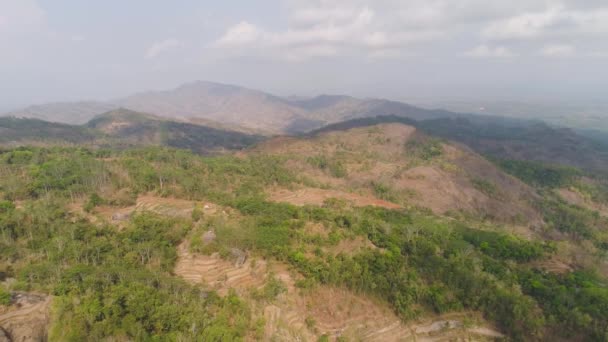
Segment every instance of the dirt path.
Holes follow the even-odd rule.
[[[21,341],[26,342],[33,341],[46,341],[49,318],[49,310],[52,298],[49,296],[27,293],[18,293],[12,305],[8,309],[8,311],[0,313],[0,326],[10,337],[11,341]]]

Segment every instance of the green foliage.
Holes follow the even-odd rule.
[[[401,318],[408,319],[429,311],[441,313],[463,310],[479,310],[516,340],[547,339],[543,332],[599,340],[606,337],[605,282],[582,271],[559,277],[535,271],[529,266],[555,252],[553,244],[526,240],[501,232],[499,227],[474,228],[473,224],[435,216],[427,212],[369,207],[356,209],[338,201],[328,201],[321,207],[268,202],[264,196],[265,188],[278,185],[286,187],[301,180],[285,168],[284,159],[266,156],[202,158],[189,152],[160,148],[117,151],[60,148],[46,149],[30,148],[2,152],[0,158],[0,190],[7,201],[0,201],[0,262],[11,266],[11,275],[17,278],[20,289],[41,291],[55,295],[52,340],[237,340],[261,336],[262,321],[252,322],[249,306],[233,293],[223,298],[188,285],[171,274],[177,257],[176,246],[187,236],[192,236],[192,250],[228,253],[232,247],[287,262],[304,277],[296,285],[309,288],[318,283],[347,287],[385,300]],[[75,199],[88,198],[87,207],[116,203],[125,195],[132,201],[138,192],[148,192],[194,200],[208,200],[227,207],[230,215],[202,215],[197,207],[189,218],[165,218],[149,213],[133,216],[122,229],[94,224],[70,214],[64,205]],[[565,203],[547,194],[540,207],[550,227],[593,242],[599,247],[607,244],[605,219],[592,212]],[[356,235],[370,240],[377,248],[336,255],[326,249]],[[269,302],[286,289],[280,281],[271,277],[265,286],[252,297]],[[378,198],[393,199],[391,185],[375,182],[371,184]],[[313,234],[303,229],[310,221],[323,227],[325,234]],[[209,230],[216,232],[216,239],[204,247],[200,235]],[[417,147],[423,160],[438,157],[436,150]],[[492,185],[477,181],[477,187],[495,196]],[[20,199],[19,210],[12,202]]]
[[[87,212],[91,212],[94,208],[100,205],[105,204],[105,200],[100,197],[97,193],[92,193],[89,197],[88,201],[86,202],[84,206],[84,210]]]
[[[9,165],[14,164],[20,165],[29,163],[33,159],[34,155],[33,151],[21,148],[23,149],[19,149],[6,153],[3,157],[4,161]]]
[[[370,184],[376,197],[389,201],[397,201],[397,197],[392,189],[386,184],[379,181],[372,181]]]
[[[490,197],[493,198],[499,196],[500,192],[497,186],[493,183],[483,179],[477,178],[473,178],[471,181],[474,187],[478,190]]]
[[[305,323],[308,329],[312,330],[315,329],[316,325],[316,321],[313,317],[309,316],[308,315],[305,319]]]
[[[422,307],[440,313],[466,309],[481,310],[491,319],[501,322],[503,328],[517,338],[540,335],[542,326],[546,324],[544,316],[534,300],[517,290],[517,279],[512,270],[513,265],[541,258],[553,250],[539,243],[525,241],[508,235],[480,231],[459,225],[447,224],[415,214],[377,208],[365,208],[350,218],[352,229],[365,233],[375,245],[384,249],[383,251],[369,250],[350,256],[340,254],[336,256],[328,255],[309,258],[299,252],[292,252],[287,259],[310,281],[346,286],[356,291],[363,291],[386,299],[400,316],[407,319],[419,316]],[[485,263],[484,270],[479,270],[476,265]]]
[[[550,165],[538,162],[518,160],[498,160],[497,164],[505,171],[520,179],[524,182],[533,186],[541,187],[554,188],[566,187],[572,185],[576,179],[582,175],[581,171],[575,168],[562,166]]]
[[[608,204],[608,182],[604,179],[595,179],[591,182],[587,182],[581,181],[575,183],[572,187],[574,190],[579,192],[588,198],[589,198],[595,202],[603,204]]]
[[[197,222],[201,220],[204,216],[204,215],[203,211],[198,207],[200,206],[195,206],[192,211],[191,216],[193,222]]]
[[[37,119],[6,117],[0,117],[0,130],[2,133],[0,136],[0,143],[4,143],[16,141],[32,141],[55,142],[83,143],[92,141],[96,137],[96,133],[84,127],[65,124],[48,122]]]
[[[10,292],[4,289],[4,287],[0,286],[0,305],[2,305],[7,306],[11,304],[11,299],[12,297]]]
[[[0,215],[0,226],[3,230],[3,239],[11,238],[18,252],[14,254],[17,278],[28,289],[51,292],[55,296],[53,314],[56,322],[51,331],[51,340],[95,341],[111,337],[119,337],[131,340],[152,340],[161,336],[166,340],[227,340],[242,339],[250,329],[250,314],[248,306],[234,294],[221,298],[186,284],[170,275],[176,259],[176,246],[189,230],[189,220],[169,219],[150,214],[136,215],[124,230],[119,231],[112,227],[95,226],[85,221],[73,221],[60,206],[44,201],[30,203],[25,210],[14,210],[8,215]],[[7,249],[2,248],[2,260]]]
[[[406,147],[407,152],[415,157],[422,159],[424,161],[429,161],[438,157],[443,154],[443,147],[441,141],[437,139],[424,137],[424,138],[413,139],[407,142]]]
[[[15,208],[14,204],[10,201],[4,200],[0,200],[0,214],[7,213],[15,209]]]
[[[286,292],[287,289],[281,280],[277,279],[274,275],[270,274],[264,286],[260,289],[254,289],[252,292],[252,297],[257,300],[261,300],[270,302],[274,300],[279,295]]]
[[[269,251],[276,255],[280,254],[290,243],[290,230],[289,226],[283,223],[278,225],[276,222],[267,222],[261,221],[256,227],[255,232],[256,236],[255,244],[256,248],[265,251]]]
[[[550,315],[547,319],[560,325],[566,337],[574,338],[577,333],[584,332],[590,340],[605,340],[608,333],[605,328],[608,324],[608,289],[605,283],[595,275],[587,272],[575,272],[565,275],[550,274],[531,271],[525,271],[520,274],[523,290],[537,300]]]
[[[608,224],[605,219],[601,218],[597,212],[593,212],[584,208],[566,203],[560,199],[554,198],[546,198],[541,204],[541,209],[548,224],[558,230],[570,234],[575,237],[579,237],[590,239],[594,238],[598,230],[603,230]]]
[[[528,262],[542,257],[546,251],[553,249],[549,246],[545,246],[539,242],[529,241],[510,235],[501,234],[490,231],[479,231],[463,227],[459,227],[459,231],[464,241],[468,242],[477,248],[483,253],[493,257],[505,260],[510,259],[520,262]]]
[[[347,170],[343,162],[336,157],[331,158],[331,159],[323,155],[319,155],[307,158],[307,162],[311,165],[321,170],[328,171],[331,176],[338,178],[343,178],[347,176]]]

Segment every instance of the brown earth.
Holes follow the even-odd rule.
[[[585,197],[584,195],[579,192],[572,189],[563,188],[557,190],[557,193],[567,202],[571,204],[579,206],[593,211],[597,211],[602,216],[608,217],[608,206],[594,202],[590,199]]]
[[[324,286],[319,286],[311,290],[305,291],[298,290],[295,285],[296,275],[284,264],[250,257],[240,266],[233,261],[222,259],[217,253],[209,256],[193,254],[188,251],[188,245],[186,241],[179,246],[179,257],[174,273],[192,284],[199,284],[207,288],[215,290],[221,295],[225,295],[232,288],[239,294],[246,297],[253,289],[261,288],[272,275],[286,286],[287,292],[280,295],[272,302],[251,300],[254,317],[264,317],[265,323],[264,340],[297,341],[313,341],[323,334],[334,338],[342,335],[350,340],[375,341],[432,340],[475,339],[487,340],[503,336],[485,323],[465,327],[462,320],[466,317],[472,317],[481,322],[477,316],[472,314],[457,314],[429,319],[407,325],[398,318],[387,305],[362,294],[356,294],[349,290]]]
[[[402,208],[400,205],[369,196],[364,196],[352,193],[336,190],[312,188],[304,188],[296,190],[280,189],[273,190],[269,195],[270,200],[278,202],[285,202],[300,206],[305,205],[321,205],[327,200],[332,198],[344,200],[350,203],[354,206],[377,206],[392,209]]]
[[[575,269],[570,265],[563,261],[556,258],[553,258],[548,260],[539,261],[532,264],[533,267],[549,272],[559,274],[566,274],[573,271]]]
[[[285,267],[280,267],[269,264],[266,260],[260,259],[247,258],[242,265],[238,265],[235,261],[231,261],[221,258],[217,252],[211,255],[200,255],[190,253],[188,249],[188,243],[184,242],[178,248],[178,260],[174,271],[175,275],[181,277],[187,281],[196,284],[201,284],[210,289],[215,290],[222,295],[227,294],[230,289],[234,289],[241,295],[250,290],[258,288],[264,285],[268,274],[273,273],[280,279],[294,286],[290,276],[286,271]]]
[[[137,213],[146,212],[152,212],[161,215],[187,218],[191,217],[194,208],[199,208],[205,214],[224,214],[231,210],[212,203],[203,201],[193,201],[167,197],[160,197],[152,194],[144,195],[138,197],[135,205],[119,208],[111,206],[98,206],[91,215],[87,213],[82,209],[83,204],[82,201],[70,204],[69,208],[71,212],[88,217],[94,223],[100,221],[110,222],[120,227],[127,221],[129,217]]]
[[[498,169],[495,165],[463,146],[445,143],[441,143],[442,155],[422,160],[407,149],[410,141],[423,142],[430,139],[413,127],[401,124],[382,124],[375,126],[323,133],[308,139],[288,137],[280,137],[262,143],[248,153],[280,155],[288,159],[286,163],[287,167],[304,176],[309,180],[307,187],[290,193],[284,190],[269,189],[270,199],[300,204],[321,204],[328,197],[346,198],[363,206],[377,200],[374,185],[383,185],[387,192],[381,197],[392,199],[381,203],[391,203],[407,207],[411,206],[427,208],[438,214],[461,211],[502,222],[524,223],[528,226],[542,225],[541,215],[530,205],[530,201],[538,197],[534,189]],[[336,177],[326,170],[320,169],[309,162],[310,157],[323,156],[342,163],[347,171],[344,177]],[[345,195],[344,189],[357,194]]]
[[[33,342],[46,341],[49,322],[49,310],[51,302],[51,297],[45,295],[30,293],[19,292],[14,294],[12,305],[6,308],[0,307],[0,331],[3,331],[8,337],[7,341]],[[0,341],[2,341],[2,335],[0,332]]]

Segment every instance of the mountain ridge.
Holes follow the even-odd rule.
[[[310,98],[292,97],[283,97],[255,89],[228,84],[205,81],[195,81],[167,90],[139,92],[132,95],[105,102],[88,101],[76,102],[63,102],[35,105],[6,113],[3,116],[30,117],[53,122],[84,124],[95,116],[120,107],[176,120],[191,120],[206,119],[229,125],[238,125],[259,133],[272,134],[297,133],[318,128],[328,124],[355,118],[382,115],[397,115],[419,120],[458,115],[449,111],[423,109],[401,102],[377,98],[358,98],[346,95],[321,94]]]

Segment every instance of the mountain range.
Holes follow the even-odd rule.
[[[198,153],[212,153],[225,149],[240,149],[275,135],[298,135],[323,130],[390,122],[399,122],[414,126],[432,135],[463,144],[483,155],[501,159],[529,160],[566,165],[596,172],[608,169],[608,135],[599,131],[580,131],[558,127],[536,120],[425,109],[399,102],[381,99],[363,99],[342,95],[321,95],[314,97],[280,97],[260,91],[231,85],[199,81],[186,84],[172,90],[140,93],[110,102],[80,102],[39,105],[8,113],[0,121],[0,143],[15,145],[38,143],[88,144],[98,146],[160,145],[190,149]]]
[[[107,102],[68,102],[37,105],[3,114],[7,116],[42,119],[46,121],[73,124],[84,124],[96,116],[115,109],[123,108],[183,121],[194,121],[205,119],[266,134],[297,133],[321,127],[327,124],[356,118],[383,115],[393,115],[407,117],[418,120],[445,117],[455,114],[441,110],[428,110],[415,107],[404,103],[380,99],[362,99],[341,95],[324,95],[308,98],[284,98],[260,91],[237,86],[201,81],[181,85],[173,90],[145,92]]]
[[[285,98],[246,88],[197,81],[169,91],[144,93],[110,102],[81,102],[35,106],[0,118],[0,340],[147,340],[159,335],[174,340],[389,341],[416,340],[606,340],[608,259],[608,137],[598,131],[587,133],[532,120],[424,109],[393,101],[336,95]]]

